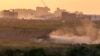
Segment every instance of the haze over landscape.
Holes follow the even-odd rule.
[[[1,29],[1,36],[0,34],[1,39],[5,39],[3,40],[8,42],[11,41],[21,42],[19,41],[23,42],[23,41],[27,42],[27,41],[34,42],[34,40],[37,40],[38,42],[38,37],[40,42],[40,37],[43,40],[45,40],[45,37],[48,42],[49,42],[48,38],[53,39],[53,41],[55,41],[59,43],[78,43],[96,44],[100,43],[100,38],[99,40],[100,34],[100,29],[99,25],[100,17],[100,10],[99,6],[100,2],[99,0],[86,1],[88,0],[58,0],[24,0],[10,0],[4,1],[6,0],[1,0],[0,3],[0,22],[1,26],[0,31]],[[52,40],[49,41],[52,42]],[[54,13],[51,13],[52,12]],[[31,38],[31,41],[30,40]],[[62,42],[63,41],[65,42]]]
[[[53,11],[58,7],[63,8],[61,9],[65,9],[72,12],[77,11],[81,11],[85,13],[86,14],[100,14],[100,10],[99,6],[100,4],[100,0],[90,0],[92,1],[88,0],[44,0],[47,6],[51,8],[51,11]],[[30,9],[34,9],[38,6],[44,6],[42,2],[40,1],[42,0],[0,0],[0,10],[8,9],[12,9],[16,8],[14,9],[21,8]]]
[[[0,0],[0,56],[100,56],[100,10],[99,6],[100,4],[100,0]]]

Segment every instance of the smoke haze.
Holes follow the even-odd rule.
[[[65,27],[59,28],[51,33],[50,34],[51,39],[55,39],[53,41],[56,43],[65,43],[78,44],[76,43],[83,44],[81,43],[90,44],[99,44],[100,42],[100,30],[95,27],[96,25],[91,21],[87,19],[79,21],[81,22],[81,25],[80,26],[68,27],[67,26]]]

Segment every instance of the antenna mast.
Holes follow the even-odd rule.
[[[46,3],[42,0],[40,1],[45,5],[43,6],[47,7]]]

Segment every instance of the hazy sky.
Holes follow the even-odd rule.
[[[90,14],[100,14],[100,0],[44,0],[47,6],[51,8],[52,12],[53,11],[58,7],[63,9],[67,9],[65,10],[73,12],[79,10],[77,11],[82,11],[82,12]],[[40,1],[42,0],[0,0],[0,10],[6,9],[19,8],[33,9],[35,9],[36,6],[44,6],[42,2]]]

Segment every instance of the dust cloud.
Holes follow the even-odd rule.
[[[53,38],[52,42],[57,43],[62,43],[75,44],[84,44],[82,43],[87,44],[99,44],[100,42],[100,30],[96,28],[96,25],[91,21],[87,19],[82,20],[80,21],[81,23],[81,25],[79,26],[67,27],[67,25],[64,27],[59,28],[54,31],[52,31],[49,35],[52,40]]]

